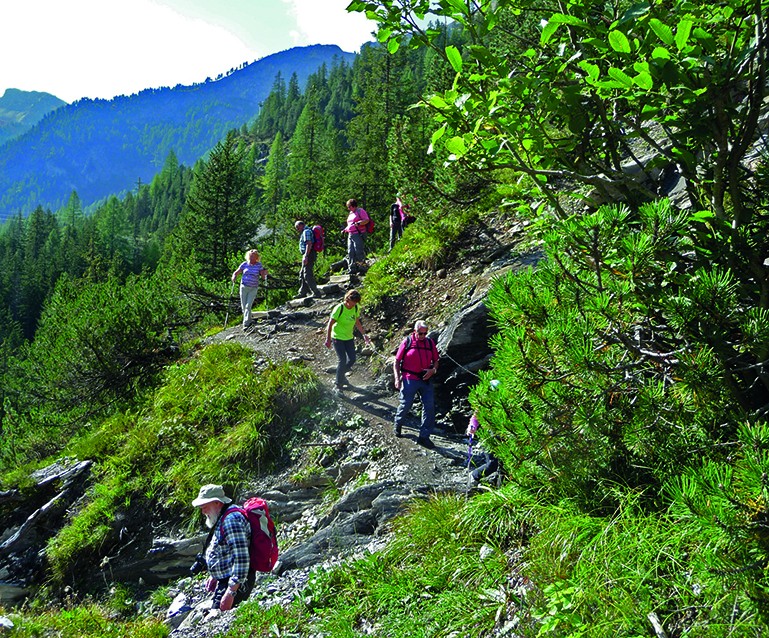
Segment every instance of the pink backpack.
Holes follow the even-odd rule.
[[[249,549],[250,566],[253,571],[270,572],[278,559],[278,546],[275,526],[270,516],[266,501],[258,497],[252,497],[245,502],[242,507],[232,508],[221,518],[221,525],[225,517],[234,511],[240,511],[249,521],[251,529],[251,538]]]

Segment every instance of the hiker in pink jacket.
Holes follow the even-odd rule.
[[[349,275],[357,271],[356,263],[361,263],[365,261],[365,248],[364,237],[367,232],[367,228],[369,221],[369,216],[365,210],[358,206],[357,200],[349,199],[346,204],[349,213],[346,221],[346,225],[342,232],[348,233],[348,241],[347,266]]]

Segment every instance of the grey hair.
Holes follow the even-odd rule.
[[[295,222],[295,228],[298,229],[300,225],[303,226],[305,226],[305,222],[301,220],[299,220]]]
[[[414,325],[414,331],[418,331],[421,328],[428,329],[428,325],[426,321],[422,320],[418,320]]]

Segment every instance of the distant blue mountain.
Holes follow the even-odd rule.
[[[19,136],[30,129],[46,115],[57,108],[66,104],[66,102],[48,93],[43,92],[25,91],[9,87],[0,99],[0,144]]]
[[[137,94],[106,100],[83,99],[50,112],[30,130],[0,146],[0,221],[20,211],[26,215],[38,205],[55,210],[63,206],[74,189],[84,206],[104,198],[133,188],[139,178],[146,183],[161,169],[169,152],[173,150],[180,162],[190,166],[215,145],[227,132],[253,120],[279,72],[287,83],[294,72],[301,85],[324,63],[329,67],[336,61],[352,64],[355,54],[344,52],[334,44],[294,48],[268,56],[217,80],[195,85],[145,90]]]

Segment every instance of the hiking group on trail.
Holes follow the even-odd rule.
[[[355,274],[360,271],[361,265],[365,262],[366,256],[365,242],[364,237],[373,230],[372,225],[372,221],[366,211],[361,207],[359,207],[356,199],[349,199],[346,204],[349,213],[346,222],[342,232],[347,234],[347,270],[348,274]]]
[[[302,256],[302,260],[299,275],[299,285],[298,296],[303,297],[307,296],[317,298],[322,296],[315,279],[314,270],[318,252],[323,251],[323,230],[319,225],[312,228],[308,227],[302,219],[295,222],[295,228],[300,233],[299,245],[299,249]],[[321,237],[316,237],[317,233]]]
[[[190,571],[193,575],[207,569],[209,576],[206,582],[206,590],[213,593],[210,609],[229,610],[248,598],[253,587],[257,571],[270,572],[278,558],[277,534],[266,503],[259,497],[250,498],[240,507],[227,497],[222,485],[208,484],[201,487],[192,505],[199,508],[205,517],[210,532],[203,546],[203,553],[198,555]]]

